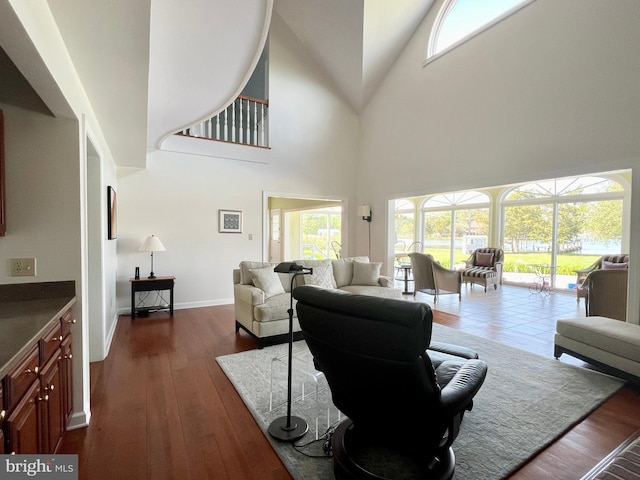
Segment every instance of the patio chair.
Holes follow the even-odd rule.
[[[611,270],[603,269],[599,269],[591,272],[584,281],[584,287],[587,292],[586,301],[586,316],[598,316],[610,318],[623,321],[626,321],[627,299],[628,269]]]
[[[338,242],[334,240],[332,240],[331,243],[331,248],[334,252],[336,256],[337,259],[339,259],[341,254],[341,244]]]
[[[586,298],[587,294],[587,289],[583,288],[585,279],[592,272],[601,269],[624,269],[628,268],[629,258],[629,254],[617,254],[613,255],[605,255],[600,257],[596,262],[584,269],[574,271],[577,275],[576,282],[576,298],[578,304],[581,298]]]
[[[502,271],[504,254],[502,249],[491,247],[475,249],[470,257],[465,262],[465,267],[462,273],[462,282],[482,285],[486,294],[488,285],[493,285],[496,290],[498,283],[502,284]]]
[[[461,299],[461,272],[447,269],[438,263],[431,255],[422,253],[412,252],[409,255],[413,272],[414,286],[414,298],[417,292],[422,292],[434,296],[434,303],[437,302],[438,295],[445,294],[458,294],[459,302]]]
[[[394,269],[395,267],[395,273],[394,278],[397,280],[405,280],[405,276],[406,272],[409,272],[409,276],[411,276],[410,272],[411,266],[411,262],[409,257],[409,253],[416,252],[422,253],[424,249],[422,242],[417,241],[412,243],[400,254],[396,254]]]

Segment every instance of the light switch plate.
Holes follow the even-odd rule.
[[[36,258],[12,258],[11,261],[11,276],[36,276]]]

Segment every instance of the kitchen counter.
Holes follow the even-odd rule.
[[[61,315],[74,305],[76,301],[75,292],[75,282],[47,282],[43,283],[0,285],[0,378],[2,378],[14,367],[16,362],[30,349],[34,346],[52,324],[60,319]]]

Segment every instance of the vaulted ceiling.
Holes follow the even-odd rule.
[[[116,163],[123,166],[143,166],[147,150],[159,147],[163,137],[220,110],[241,91],[254,68],[262,49],[272,14],[279,14],[357,112],[363,108],[432,5],[434,0],[207,0],[179,2],[172,0],[110,0],[106,2],[79,0],[48,0],[49,7],[106,138]],[[236,32],[250,32],[239,38]]]

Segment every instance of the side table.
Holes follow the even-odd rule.
[[[174,309],[174,291],[175,277],[171,276],[163,276],[165,277],[130,279],[131,285],[131,316],[133,320],[137,313],[143,311],[147,312],[165,310],[169,310],[170,315],[173,315]],[[170,300],[168,306],[161,305],[147,306],[142,307],[136,306],[135,295],[136,297],[136,292],[155,291],[164,291],[169,289],[170,293]]]

